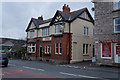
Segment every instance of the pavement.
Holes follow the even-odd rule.
[[[101,71],[104,72],[102,71],[106,72],[119,73],[120,73],[120,68],[118,67],[105,65],[98,65],[95,63],[90,62],[92,61],[86,61],[77,63],[72,64],[60,65],[58,66],[62,66],[70,68],[82,69],[87,70]]]

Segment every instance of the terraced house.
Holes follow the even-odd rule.
[[[93,55],[93,51],[94,41],[93,34],[94,28],[93,23],[93,19],[87,8],[80,9],[76,11],[70,12],[70,7],[67,5],[65,3],[62,9],[64,10],[62,11],[57,10],[53,18],[47,19],[48,20],[43,20],[43,16],[37,18],[39,19],[31,18],[31,19],[29,24],[26,30],[27,34],[27,56],[32,59],[34,59],[38,58],[44,60],[48,60],[50,61],[71,63],[86,60],[91,60],[91,58]]]
[[[99,0],[99,3],[97,0],[93,0],[95,7],[95,44],[96,42],[95,47],[96,45],[95,50],[97,63],[111,65],[116,65],[120,64],[120,0],[108,0],[106,3],[106,0]]]

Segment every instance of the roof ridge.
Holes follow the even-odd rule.
[[[81,10],[88,9],[86,7],[81,9],[80,9],[70,12],[71,13],[76,12]]]

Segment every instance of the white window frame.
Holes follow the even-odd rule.
[[[104,59],[112,59],[112,42],[111,45],[111,57],[102,57],[102,43],[100,44],[101,48],[101,58]]]
[[[55,43],[55,54],[59,54],[56,52],[56,48],[58,48],[58,50],[59,50],[58,46],[56,47],[56,44],[60,45],[58,43]],[[58,52],[59,52],[59,51]]]
[[[120,20],[120,17],[116,18],[114,20],[114,33],[120,33],[120,31],[116,31],[115,28],[116,25],[120,26],[120,24],[115,24],[115,20],[118,19]]]
[[[83,48],[84,52],[83,55],[87,55],[89,52],[89,44],[86,44],[84,42],[83,46],[84,44]],[[86,46],[88,45],[88,47]]]
[[[85,26],[84,27],[84,35],[89,36],[89,28]]]
[[[42,28],[42,37],[49,36],[50,32],[49,34],[50,31],[49,30],[50,27],[45,27],[47,28]]]
[[[46,45],[45,48],[45,54],[51,54],[51,45]],[[50,47],[50,51],[48,51],[49,49]],[[47,52],[46,50],[47,48]],[[48,47],[49,47],[49,48],[48,49]]]
[[[33,42],[32,44],[31,42],[28,46],[28,51],[29,53],[35,53],[36,51],[36,46],[35,42],[33,47]],[[34,52],[33,51],[32,46],[33,48],[34,46],[35,50]],[[30,49],[30,50],[29,51],[29,49]]]
[[[55,28],[54,31],[55,29],[55,34],[62,34],[62,32],[60,32],[60,29],[65,27],[61,24],[55,24],[55,26],[54,24]]]
[[[62,43],[60,43],[59,42],[59,53],[61,56],[62,52],[60,54],[60,50],[62,49]],[[61,48],[60,45],[60,44],[61,44]]]
[[[34,38],[34,30],[31,30],[30,33],[30,39]]]
[[[114,0],[113,7],[114,10],[120,9],[120,0]]]

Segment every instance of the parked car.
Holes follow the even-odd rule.
[[[8,65],[8,58],[6,53],[0,53],[0,64],[5,66],[6,68]]]

